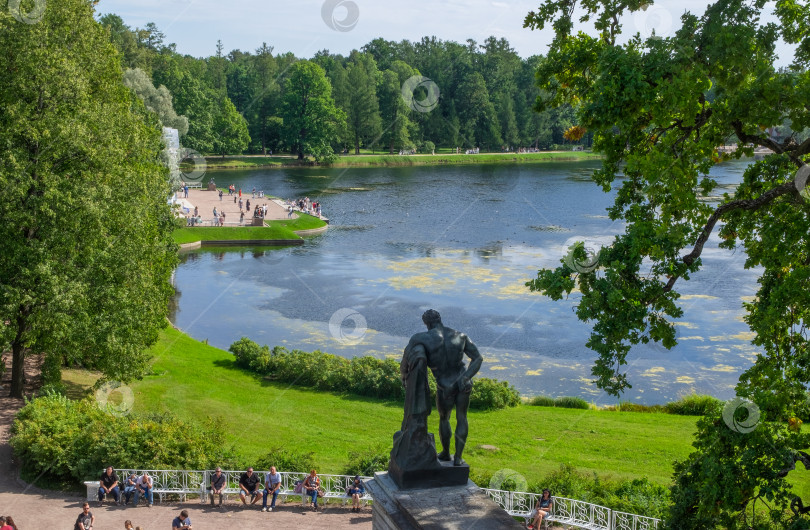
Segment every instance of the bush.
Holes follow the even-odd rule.
[[[664,406],[658,405],[645,405],[629,402],[621,402],[616,406],[607,406],[603,410],[612,411],[630,412],[649,413],[666,413]]]
[[[668,403],[664,407],[667,413],[681,415],[703,416],[708,415],[722,408],[722,402],[714,397],[707,395],[701,395],[694,394],[683,397],[677,401]]]
[[[275,448],[259,458],[253,467],[258,470],[268,470],[272,466],[276,467],[278,471],[293,472],[300,472],[309,473],[311,469],[317,469],[315,456],[313,452],[298,452],[294,450],[286,448]]]
[[[554,407],[555,405],[554,400],[555,399],[547,396],[535,396],[527,403],[533,406]]]
[[[579,409],[588,410],[590,407],[589,403],[583,399],[576,397],[559,397],[554,400],[554,407]]]
[[[350,360],[342,357],[318,351],[308,352],[297,350],[290,351],[278,345],[271,350],[266,346],[261,346],[245,337],[230,346],[229,351],[234,354],[238,366],[274,380],[321,390],[352,393],[358,395],[400,401],[404,400],[405,392],[400,380],[399,363],[389,359],[381,360],[370,356],[356,357]],[[486,378],[475,378],[469,404],[472,409],[489,410],[515,406],[520,403],[519,393],[508,383]],[[434,378],[429,374],[431,392],[435,398],[436,387]]]
[[[356,475],[367,476],[373,476],[376,471],[386,471],[388,467],[390,455],[390,449],[382,446],[378,446],[359,451],[349,453],[349,460],[343,474],[352,476]]]
[[[85,480],[97,478],[105,466],[139,468],[204,469],[219,465],[227,466],[234,461],[234,449],[225,444],[225,432],[212,422],[188,424],[169,414],[116,416],[99,408],[94,400],[72,401],[59,394],[49,394],[30,401],[19,412],[13,423],[10,442],[26,473],[41,475],[48,481],[80,483]]]
[[[470,398],[470,406],[472,409],[485,410],[493,410],[516,406],[520,403],[520,397],[518,392],[512,385],[505,381],[499,381],[488,378],[479,378],[473,380],[473,386]]]

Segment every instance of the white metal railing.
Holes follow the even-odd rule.
[[[199,495],[201,502],[205,502],[214,470],[155,470],[133,469],[116,469],[121,493],[123,494],[125,484],[129,476],[134,473],[138,476],[142,476],[145,470],[152,479],[154,495],[162,501],[166,494],[176,494],[185,500],[186,495]],[[346,489],[353,484],[354,476],[319,474],[325,498],[341,498],[346,497]],[[282,480],[280,489],[283,495],[302,495],[293,493],[297,481],[303,481],[309,473],[285,472],[280,472]],[[226,490],[239,492],[239,479],[245,470],[222,470],[226,483]],[[85,482],[88,500],[95,500],[99,486],[99,480]],[[263,488],[265,475],[265,471],[256,471]],[[371,496],[367,493],[363,496],[363,501],[369,501]],[[360,476],[364,482],[371,479],[371,477]]]
[[[660,519],[614,511],[606,507],[578,500],[552,496],[553,506],[551,514],[545,518],[547,520],[590,530],[656,530],[661,523]],[[539,494],[482,488],[489,497],[513,517],[522,517],[527,520],[540,497]]]

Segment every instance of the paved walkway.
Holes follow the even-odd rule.
[[[234,196],[229,196],[224,192],[221,202],[217,192],[194,189],[190,189],[187,201],[193,205],[199,208],[199,213],[206,225],[213,219],[213,210],[216,206],[218,213],[224,211],[226,223],[238,223],[240,218],[240,211],[238,203],[238,194],[234,203]],[[268,213],[265,219],[269,220],[288,219],[287,210],[274,199],[266,196],[261,198],[252,198],[250,192],[245,193],[243,189],[242,197],[245,216],[245,223],[249,223],[252,219],[254,209],[256,205],[268,205]],[[180,191],[175,195],[180,199],[184,198],[184,193]],[[248,199],[250,203],[250,213],[246,209]]]
[[[239,529],[270,525],[280,528],[301,528],[372,529],[370,508],[366,507],[362,513],[352,513],[350,505],[328,504],[320,512],[312,512],[295,503],[284,504],[272,513],[261,513],[259,504],[246,508],[237,503],[239,498],[234,498],[222,509],[203,506],[196,499],[185,503],[169,502],[163,504],[156,502],[152,509],[145,506],[124,508],[107,504],[100,508],[91,503],[91,511],[95,516],[95,530],[123,530],[125,521],[129,520],[144,530],[169,530],[173,519],[183,509],[188,510],[195,530],[210,530]],[[7,442],[12,419],[24,401],[8,398],[10,362],[0,395],[0,515],[11,515],[20,530],[49,529],[71,529],[81,509],[85,495],[47,491],[18,481],[17,463],[12,459],[12,451]],[[36,379],[33,368],[28,377],[29,382]],[[25,393],[30,396],[33,389],[29,387]],[[31,357],[27,361],[34,362]]]

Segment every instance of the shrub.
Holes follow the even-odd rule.
[[[604,410],[611,411],[631,412],[650,413],[663,413],[667,412],[663,406],[659,405],[646,405],[630,402],[621,402],[616,406],[608,406],[604,408]]]
[[[381,446],[377,446],[360,451],[349,453],[349,460],[342,474],[349,475],[374,476],[374,472],[387,470],[390,456],[389,449]]]
[[[293,472],[303,472],[307,473],[312,469],[317,469],[316,460],[315,456],[313,452],[300,452],[287,448],[275,448],[270,451],[258,459],[253,467],[258,470],[269,470],[270,466],[275,466],[278,471]]]
[[[722,407],[722,402],[714,397],[707,395],[701,395],[693,394],[688,396],[683,397],[677,401],[668,403],[664,407],[665,411],[671,414],[683,415],[704,416],[712,413]]]
[[[512,385],[505,381],[499,381],[488,378],[474,379],[473,387],[470,398],[470,407],[474,409],[483,410],[493,410],[516,406],[520,403],[520,397],[518,392]]]
[[[351,360],[319,351],[307,352],[296,350],[290,351],[278,345],[271,350],[266,346],[262,346],[244,337],[230,346],[229,351],[234,354],[236,365],[277,381],[323,390],[350,393],[363,396],[402,401],[405,394],[400,380],[399,363],[391,359],[381,360],[370,356],[356,357]],[[486,378],[475,378],[469,404],[472,409],[489,410],[515,406],[520,403],[519,393],[508,383]],[[435,378],[429,373],[429,384],[434,398],[436,390]]]
[[[554,407],[555,405],[554,398],[546,396],[535,396],[527,403],[533,406]]]
[[[586,410],[590,408],[589,403],[583,399],[576,397],[559,397],[554,400],[554,406],[556,407],[565,408],[582,409]]]
[[[225,445],[225,432],[212,422],[188,424],[169,414],[116,416],[99,408],[94,400],[72,401],[59,394],[49,394],[30,401],[18,413],[13,424],[10,442],[26,473],[41,475],[47,480],[79,482],[97,477],[108,464],[114,467],[188,469],[204,469],[233,462],[235,453],[232,446]]]

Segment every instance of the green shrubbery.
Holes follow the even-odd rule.
[[[535,396],[529,401],[529,405],[537,406],[581,409],[586,410],[590,408],[590,404],[583,399],[576,397],[563,397],[553,398],[545,396]]]
[[[348,359],[319,351],[307,352],[296,350],[290,351],[278,345],[271,350],[268,346],[262,346],[244,337],[230,346],[229,351],[234,354],[238,366],[268,377],[274,380],[320,390],[347,392],[358,395],[402,401],[404,397],[404,389],[400,380],[399,364],[393,360],[382,360],[367,356]],[[486,378],[475,378],[470,401],[470,408],[481,410],[499,409],[520,404],[519,393],[509,383]],[[432,395],[435,395],[435,382],[431,373],[429,377]]]
[[[51,393],[27,403],[19,412],[13,424],[10,443],[21,462],[26,474],[42,475],[45,480],[78,482],[96,478],[107,464],[115,467],[185,469],[206,469],[217,465],[226,466],[237,465],[233,448],[225,443],[225,433],[211,421],[201,425],[186,423],[169,414],[136,415],[118,416],[100,409],[92,399],[73,401],[59,394]]]
[[[528,491],[540,494],[543,488],[549,488],[553,495],[581,500],[623,512],[642,514],[649,517],[661,518],[666,515],[666,510],[670,503],[669,491],[664,487],[643,479],[616,481],[600,479],[597,475],[578,472],[573,466],[562,464],[559,470],[553,472],[535,482],[529,482]],[[505,480],[495,475],[484,473],[476,473],[471,470],[470,478],[479,486],[485,488],[491,487],[496,482],[500,489],[515,491],[514,486],[524,483],[523,477],[512,478]]]
[[[723,402],[709,395],[699,395],[693,394],[663,405],[645,405],[629,402],[622,402],[618,405],[604,407],[603,410],[612,411],[654,413],[664,413],[680,415],[703,416],[712,413],[723,406]],[[534,406],[586,409],[590,408],[589,404],[581,398],[571,397],[560,397],[555,399],[547,396],[536,396],[529,400],[528,404]]]
[[[346,467],[343,471],[343,474],[348,475],[374,476],[374,473],[378,471],[386,471],[388,467],[390,452],[390,448],[380,446],[349,453],[349,461]]]
[[[317,469],[316,460],[314,452],[298,452],[293,449],[285,448],[276,448],[259,458],[253,466],[257,470],[269,470],[270,466],[274,466],[280,471],[287,471],[308,472],[312,469]],[[251,464],[244,466],[240,466],[239,469],[245,469]]]
[[[695,394],[683,397],[677,401],[668,403],[664,407],[665,411],[671,414],[698,416],[705,416],[723,407],[723,402],[709,395],[700,395]]]

